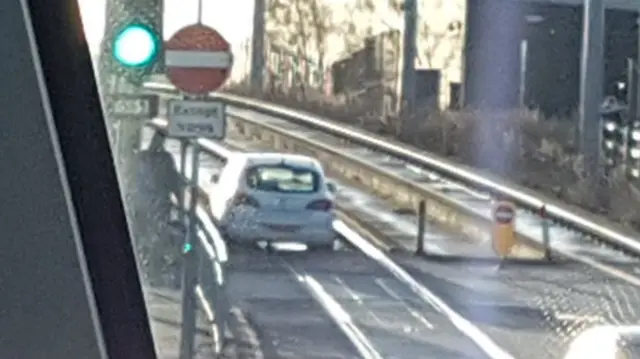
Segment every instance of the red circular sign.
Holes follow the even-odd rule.
[[[511,204],[499,203],[496,207],[494,211],[494,219],[497,223],[504,224],[508,224],[512,222],[515,216],[515,210]]]
[[[219,32],[214,29],[201,24],[195,24],[184,27],[173,35],[165,44],[165,60],[167,76],[175,87],[188,94],[204,94],[216,90],[223,85],[230,75],[233,59],[229,43]]]

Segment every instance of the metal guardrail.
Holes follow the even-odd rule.
[[[191,359],[195,357],[196,322],[198,307],[204,313],[212,341],[212,353],[217,356],[222,354],[225,342],[224,332],[227,325],[228,317],[231,308],[226,293],[226,264],[228,260],[228,253],[226,245],[214,223],[212,215],[197,202],[201,192],[198,186],[197,177],[186,173],[186,146],[194,147],[192,164],[196,174],[199,163],[198,159],[199,155],[197,141],[183,141],[182,146],[180,164],[180,171],[187,186],[188,196],[184,192],[182,198],[173,198],[173,205],[179,214],[179,223],[186,228],[183,252],[185,258],[183,271],[182,322],[180,345],[180,359]],[[165,133],[166,123],[156,122],[151,122],[146,125],[155,131]]]
[[[391,142],[387,139],[358,130],[343,124],[339,124],[324,118],[263,101],[224,93],[213,93],[209,98],[221,100],[230,105],[254,111],[312,128],[395,158],[439,174],[448,179],[514,202],[517,206],[536,213],[544,209],[548,218],[574,230],[635,254],[640,254],[640,235],[606,219],[595,216],[582,209],[564,204],[551,198],[546,198],[526,188],[508,184],[490,175],[480,174],[476,170],[415,149],[405,145]],[[171,85],[159,83],[146,83],[145,88],[152,91],[175,95],[179,94]]]

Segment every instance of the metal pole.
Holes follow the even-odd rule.
[[[636,68],[636,80],[635,80],[637,88],[636,91],[636,112],[634,115],[634,120],[637,120],[639,115],[638,111],[640,111],[640,54],[640,31],[639,29],[638,34],[637,42],[636,46],[638,50],[638,53],[635,60]],[[636,24],[640,29],[640,11],[636,19]]]
[[[527,68],[528,46],[528,39],[523,39],[520,44],[520,73],[519,100],[519,104],[521,107],[525,107],[526,95],[526,82]]]
[[[548,219],[545,205],[540,209],[540,213],[542,224],[542,233],[544,253],[544,258],[549,261],[551,259],[550,236],[549,219]]]
[[[193,359],[194,353],[195,334],[196,326],[196,311],[197,307],[195,289],[197,282],[198,272],[198,261],[197,252],[193,248],[197,240],[197,216],[196,211],[198,200],[198,193],[197,189],[199,166],[199,149],[194,146],[191,162],[192,166],[191,170],[190,189],[189,218],[188,229],[184,249],[184,266],[182,290],[182,320],[180,350],[180,359]]]
[[[403,51],[402,93],[402,105],[406,113],[413,113],[415,106],[415,68],[414,64],[416,55],[416,43],[417,21],[418,14],[417,5],[417,0],[405,0],[404,5],[404,28]]]
[[[198,7],[197,18],[197,22],[198,24],[202,24],[203,6],[203,0],[198,0]]]
[[[265,10],[265,0],[254,0],[253,34],[252,37],[251,64],[251,70],[250,74],[251,78],[251,86],[254,91],[262,91],[264,85],[263,78],[265,63]]]
[[[186,179],[186,164],[187,156],[188,142],[185,140],[181,141],[180,150],[180,158],[179,171],[181,179]],[[185,191],[181,191],[177,194],[179,195],[178,201],[179,205],[179,213],[180,217],[179,219],[182,224],[186,224],[186,218],[187,212],[185,209],[186,205],[185,200]]]
[[[631,143],[630,141],[634,124],[637,118],[638,106],[638,70],[636,62],[634,58],[627,58],[627,117],[625,123],[626,131],[623,141],[624,141],[623,145],[624,149],[623,154],[623,164],[625,172],[627,174],[630,158]]]
[[[424,253],[424,240],[426,213],[426,204],[424,200],[419,202],[418,213],[418,226],[417,239],[416,250],[415,254],[420,255]]]
[[[635,121],[637,117],[638,105],[638,70],[636,60],[632,58],[627,58],[627,95],[628,113],[629,117],[628,118],[629,122]]]
[[[599,112],[603,97],[604,48],[605,36],[605,0],[584,0],[583,39],[582,44],[581,67],[580,100],[579,110],[580,114],[581,150],[584,157],[586,172],[592,178],[596,178],[599,172],[600,136]]]

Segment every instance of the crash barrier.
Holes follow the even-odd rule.
[[[438,174],[447,179],[490,194],[513,203],[519,208],[540,216],[540,232],[534,236],[530,233],[515,232],[516,241],[549,254],[549,223],[559,224],[585,235],[635,254],[640,254],[640,235],[612,222],[577,208],[572,208],[552,199],[543,198],[527,189],[509,185],[483,175],[478,175],[476,170],[437,157],[362,131],[315,116],[262,101],[224,93],[216,93],[209,96],[241,110],[228,113],[229,129],[249,141],[259,141],[277,150],[305,153],[315,156],[332,172],[353,183],[357,184],[403,208],[417,209],[424,200],[426,217],[445,228],[473,238],[491,233],[495,225],[491,213],[482,213],[427,186],[385,171],[371,163],[316,140],[270,124],[248,115],[237,115],[244,110],[275,117],[329,134],[349,143],[356,144]],[[171,98],[179,95],[172,86],[159,83],[147,83],[144,88]]]
[[[180,345],[180,359],[191,359],[195,357],[195,341],[197,330],[198,309],[204,314],[211,337],[212,345],[212,351],[216,356],[222,354],[225,337],[224,333],[227,323],[230,306],[226,292],[226,270],[225,266],[228,261],[228,254],[226,244],[220,235],[211,215],[198,201],[201,192],[197,185],[197,176],[186,173],[186,151],[181,151],[180,171],[185,181],[188,195],[181,198],[172,198],[174,207],[179,215],[177,222],[186,228],[184,245],[182,249],[184,260],[182,286],[182,323]],[[150,124],[155,130],[159,128]],[[193,157],[198,158],[197,151]],[[189,145],[185,142],[183,146]]]

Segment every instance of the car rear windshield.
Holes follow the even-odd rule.
[[[312,193],[319,191],[320,181],[320,176],[314,169],[307,167],[299,167],[288,165],[259,165],[248,169],[246,177],[247,184],[249,188],[268,192],[293,193]]]

